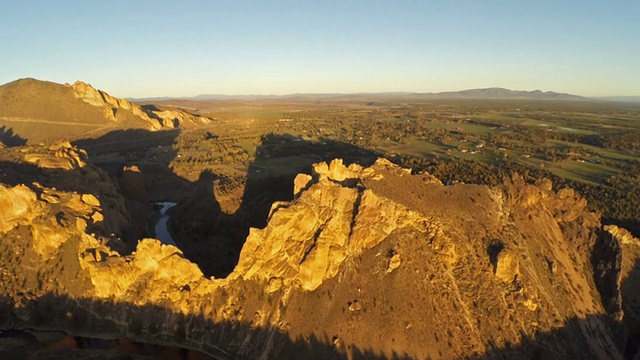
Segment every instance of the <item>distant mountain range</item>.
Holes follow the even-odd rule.
[[[539,90],[529,91],[520,91],[494,87],[494,88],[471,89],[467,90],[435,93],[395,92],[371,93],[313,93],[281,95],[236,95],[204,94],[191,97],[161,97],[139,98],[129,98],[129,100],[137,102],[150,102],[179,99],[200,101],[209,100],[245,100],[268,99],[293,99],[297,98],[306,99],[316,98],[317,99],[379,99],[404,98],[416,100],[422,99],[426,100],[431,99],[527,99],[550,100],[572,100],[577,101],[592,100],[592,99],[580,96],[564,93],[559,93],[551,91],[544,92]]]
[[[484,88],[482,89],[474,89],[451,92],[445,92],[430,94],[435,98],[459,98],[482,99],[536,99],[559,100],[587,100],[587,98],[575,95],[564,93],[559,93],[551,91],[544,92],[539,90],[529,91],[520,91],[501,88]]]

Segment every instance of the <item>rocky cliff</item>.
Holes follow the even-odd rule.
[[[122,111],[130,112],[149,124],[149,130],[157,130],[163,128],[174,128],[184,124],[196,125],[209,123],[210,119],[204,117],[196,116],[177,110],[161,110],[157,109],[151,110],[130,102],[128,100],[114,97],[103,91],[96,89],[90,85],[81,81],[77,81],[72,85],[68,85],[73,91],[73,95],[77,98],[90,105],[101,109],[106,119],[113,121],[119,121],[118,113]]]
[[[152,117],[140,107],[126,100],[113,97],[106,92],[95,89],[90,85],[81,81],[76,81],[73,85],[65,84],[73,90],[72,94],[76,98],[90,105],[101,109],[105,118],[111,121],[117,121],[117,116],[119,111],[129,111],[149,124],[149,130],[156,130],[162,128],[164,124],[162,120],[156,117]]]
[[[79,80],[73,84],[61,84],[33,79],[21,79],[0,86],[0,125],[5,131],[10,130],[12,135],[17,137],[14,141],[25,140],[33,144],[89,136],[114,130],[135,128],[153,131],[181,127],[193,127],[210,123],[211,119],[175,109],[164,110],[151,106],[142,106],[132,103],[127,100],[114,97]]]
[[[624,323],[627,329],[629,338],[627,351],[627,355],[639,353],[640,347],[640,292],[637,290],[640,289],[640,239],[633,237],[631,233],[625,229],[612,225],[607,225],[604,229],[611,234],[612,238],[620,244],[622,255],[622,284],[620,290],[623,297]]]
[[[598,215],[587,211],[586,202],[569,189],[554,193],[548,181],[529,186],[516,176],[499,188],[469,185],[446,186],[427,173],[415,175],[382,159],[368,168],[334,162],[315,164],[313,173],[297,176],[294,201],[274,204],[266,228],[250,230],[236,269],[225,279],[206,278],[178,249],[153,239],[140,240],[135,251],[127,256],[115,251],[110,226],[100,226],[106,207],[100,197],[65,189],[37,188],[16,184],[0,187],[2,214],[0,234],[1,329],[55,329],[92,337],[127,338],[199,349],[217,358],[565,358],[622,358],[627,338],[621,320],[621,242],[602,229]]]

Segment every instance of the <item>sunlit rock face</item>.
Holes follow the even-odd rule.
[[[162,128],[163,123],[157,119],[151,118],[141,107],[126,100],[113,97],[105,92],[95,89],[90,85],[81,81],[76,81],[72,86],[74,96],[90,105],[103,109],[103,113],[106,119],[113,121],[117,121],[116,115],[119,110],[128,110],[148,123],[149,130],[156,130]]]
[[[149,130],[157,130],[163,128],[174,128],[184,124],[199,125],[206,124],[210,122],[208,118],[193,115],[179,111],[172,110],[158,111],[147,110],[140,106],[125,99],[114,97],[103,91],[96,89],[90,85],[81,81],[77,81],[73,85],[69,85],[73,90],[74,96],[88,104],[102,109],[105,118],[115,122],[119,120],[117,116],[119,111],[127,111],[147,122]]]
[[[314,173],[296,177],[293,201],[273,204],[266,228],[250,230],[236,269],[225,279],[209,279],[176,248],[153,239],[141,240],[132,254],[124,255],[114,250],[118,238],[110,237],[114,228],[101,223],[101,216],[108,217],[100,195],[17,185],[0,187],[3,223],[0,228],[0,252],[3,328],[59,328],[75,334],[131,339],[196,348],[218,357],[259,358],[465,358],[621,358],[626,337],[620,325],[620,243],[602,230],[598,215],[587,210],[585,201],[571,191],[553,192],[547,182],[529,186],[516,176],[499,188],[470,185],[446,186],[429,174],[413,174],[382,159],[370,167],[344,166],[340,160],[314,165]]]
[[[394,202],[380,197],[362,185],[363,178],[371,174],[356,164],[346,167],[337,159],[330,164],[322,163],[314,166],[314,175],[318,180],[304,191],[290,204],[275,204],[266,229],[252,229],[243,249],[238,267],[234,273],[245,279],[280,284],[287,288],[295,284],[308,291],[316,290],[325,280],[336,277],[345,259],[357,256],[377,245],[396,230],[409,229],[425,234],[429,231],[428,220],[420,214]],[[272,290],[279,290],[279,286],[271,286]]]
[[[21,224],[29,224],[36,215],[38,210],[33,208],[37,196],[27,186],[20,185],[10,188],[0,185],[0,233],[5,233],[11,230]]]
[[[24,153],[24,160],[41,168],[46,169],[51,169],[72,170],[81,168],[85,166],[88,160],[86,152],[83,150],[73,146],[68,141],[51,144],[44,152],[33,152],[29,151]]]
[[[63,84],[27,78],[0,85],[0,128],[7,132],[4,137],[7,146],[30,144],[50,143],[62,140],[87,140],[110,132],[135,129],[152,131],[179,128],[186,129],[211,124],[213,120],[175,108],[164,110],[152,105],[141,105],[113,96],[86,83],[79,81],[72,84]]]

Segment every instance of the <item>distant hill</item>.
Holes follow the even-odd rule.
[[[116,98],[85,83],[79,81],[71,85],[26,78],[14,81],[0,86],[0,141],[7,136],[14,142],[22,139],[32,143],[60,139],[71,139],[86,134],[107,131],[111,129],[140,128],[152,131],[189,124],[203,123],[210,121],[175,109],[165,111],[152,107],[143,107],[123,99]]]
[[[551,91],[544,92],[539,90],[529,91],[520,91],[501,88],[484,88],[480,89],[473,89],[451,92],[444,92],[432,94],[431,95],[436,98],[458,98],[481,99],[528,99],[551,100],[588,100],[585,98],[580,96],[563,93],[559,93]]]
[[[139,102],[154,102],[172,100],[185,100],[200,101],[217,100],[221,101],[232,100],[287,99],[303,99],[308,100],[313,99],[336,100],[356,100],[403,99],[419,100],[438,99],[521,99],[544,100],[572,100],[577,101],[590,100],[587,98],[575,95],[550,91],[544,92],[539,90],[529,91],[520,91],[501,88],[483,88],[458,91],[431,93],[401,92],[366,93],[306,93],[282,95],[232,95],[206,94],[190,97],[180,97],[134,98],[129,100]]]

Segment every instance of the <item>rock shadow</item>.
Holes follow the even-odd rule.
[[[626,275],[621,284],[620,289],[622,295],[624,316],[623,321],[626,328],[628,336],[626,346],[626,351],[625,355],[630,359],[640,353],[640,292],[637,290],[640,289],[640,258],[634,262],[633,266]]]
[[[14,133],[13,129],[5,126],[0,126],[0,143],[7,147],[11,147],[22,146],[26,144],[26,139]]]
[[[235,268],[243,245],[251,227],[262,228],[266,226],[272,204],[277,201],[289,201],[293,199],[293,180],[298,173],[311,173],[312,165],[319,162],[342,158],[345,164],[358,163],[365,166],[372,165],[380,154],[349,144],[327,139],[316,141],[305,140],[300,137],[288,134],[279,135],[267,134],[262,137],[254,159],[249,166],[243,193],[238,209],[230,214],[224,212],[214,192],[214,185],[225,186],[225,182],[234,181],[210,172],[202,173],[193,192],[171,210],[169,225],[178,244],[185,244],[182,248],[187,258],[198,264],[205,275],[223,279]]]
[[[177,138],[181,134],[181,130],[151,131],[136,129],[113,131],[100,137],[75,141],[73,144],[86,150],[91,161],[119,181],[135,231],[131,231],[127,238],[132,251],[137,240],[146,236],[152,236],[152,226],[147,226],[153,212],[149,205],[140,203],[141,197],[153,201],[171,201],[179,204],[167,212],[170,217],[168,226],[172,236],[187,258],[197,264],[205,275],[220,278],[226,277],[236,266],[240,252],[251,227],[262,228],[266,225],[271,206],[275,201],[290,201],[293,197],[293,180],[298,173],[311,173],[312,164],[341,157],[346,164],[357,163],[367,166],[373,163],[380,154],[350,144],[323,138],[313,142],[291,134],[267,134],[262,137],[242,183],[209,170],[202,171],[195,183],[176,175],[170,163],[178,157]],[[224,212],[216,193],[215,188],[240,188],[242,192],[237,209],[233,212]],[[123,185],[123,168],[136,165],[144,181],[144,189],[134,191],[140,187]],[[218,141],[218,137],[207,131],[199,141]],[[147,196],[139,196],[142,190]]]
[[[40,201],[50,201],[51,197],[45,194],[52,189],[68,193],[91,194],[98,199],[103,219],[94,223],[92,219],[88,219],[89,226],[87,231],[98,234],[110,240],[109,244],[113,249],[123,254],[127,253],[134,249],[140,234],[135,223],[131,221],[125,202],[121,196],[117,183],[110,179],[107,173],[95,166],[88,166],[68,170],[56,168],[45,168],[26,162],[4,158],[0,163],[0,183],[10,187],[22,184],[34,192]],[[51,206],[52,211],[61,207],[54,202]],[[125,241],[110,241],[120,239]]]
[[[0,354],[3,358],[29,358],[35,355],[59,358],[73,354],[80,358],[84,350],[90,350],[93,356],[105,356],[99,358],[128,358],[132,356],[149,356],[162,359],[253,359],[262,357],[272,359],[409,359],[416,358],[400,349],[386,355],[378,348],[360,348],[352,344],[343,344],[336,347],[332,339],[314,334],[294,338],[280,329],[268,326],[259,327],[243,322],[226,320],[214,321],[201,314],[176,313],[163,307],[85,298],[74,298],[48,293],[43,296],[15,303],[10,297],[0,296],[0,309],[3,315],[0,321]],[[602,323],[604,315],[588,315],[584,318],[568,318],[562,327],[530,336],[523,334],[521,342],[498,347],[487,341],[488,351],[465,357],[472,360],[506,359],[561,359],[609,357],[620,358],[619,348],[601,348],[610,339],[598,338],[599,334],[587,334],[584,329],[592,329],[595,323]],[[597,354],[591,347],[590,341],[603,341],[598,345],[606,354]],[[42,341],[53,334],[68,341]],[[428,349],[436,354],[439,349]]]
[[[265,355],[270,359],[412,359],[408,355],[395,351],[389,358],[374,349],[361,349],[351,346],[348,354],[334,347],[329,340],[312,334],[304,338],[292,339],[286,332],[274,327],[256,327],[246,323],[234,321],[213,321],[202,315],[177,313],[163,307],[85,298],[79,299],[48,293],[38,298],[17,304],[8,297],[0,296],[0,309],[5,316],[0,321],[0,355],[10,355],[14,358],[29,358],[35,355],[59,358],[75,349],[80,359],[83,349],[91,350],[90,355],[107,358],[128,358],[133,355],[164,359],[255,359]],[[53,336],[62,340],[48,344],[40,339]]]
[[[540,332],[533,336],[522,334],[521,341],[517,344],[508,343],[504,346],[497,347],[490,342],[485,343],[489,349],[484,353],[467,357],[468,360],[522,359],[527,360],[547,359],[551,360],[570,359],[595,359],[600,358],[621,359],[624,349],[615,348],[615,346],[603,348],[604,353],[598,353],[592,349],[592,345],[599,346],[611,339],[600,338],[597,333],[591,333],[587,337],[584,331],[593,327],[597,323],[610,324],[610,317],[606,315],[588,315],[584,318],[573,317],[565,320],[562,327],[547,332]]]
[[[293,180],[300,172],[311,173],[312,164],[324,161],[330,161],[336,158],[342,158],[347,165],[355,162],[365,166],[373,164],[379,155],[372,151],[363,149],[353,145],[328,139],[311,141],[289,134],[280,135],[268,134],[262,137],[256,152],[255,159],[250,163],[239,208],[231,214],[223,212],[214,191],[214,184],[223,185],[230,180],[209,172],[201,174],[193,194],[175,207],[171,212],[170,227],[178,242],[185,245],[183,249],[185,256],[198,265],[205,275],[223,279],[235,268],[242,248],[251,228],[262,228],[266,226],[271,206],[275,201],[289,201],[293,199]]]
[[[177,200],[180,192],[191,185],[191,183],[175,175],[170,166],[171,161],[177,157],[177,151],[173,146],[175,139],[180,135],[180,130],[151,131],[138,129],[118,130],[110,132],[98,138],[83,139],[72,143],[77,146],[86,150],[92,163],[102,168],[114,178],[119,179],[125,166],[137,166],[143,174],[154,174],[153,177],[144,176],[146,192],[151,201]]]
[[[154,132],[142,129],[114,130],[97,138],[90,138],[74,141],[73,145],[80,147],[86,151],[91,162],[105,171],[117,184],[120,192],[124,198],[129,222],[129,226],[124,235],[129,252],[134,250],[138,240],[145,237],[153,237],[155,214],[151,201],[175,200],[176,196],[173,193],[189,186],[188,182],[176,176],[170,168],[169,164],[177,156],[177,151],[173,147],[174,140],[180,134],[179,130],[158,131]]]

